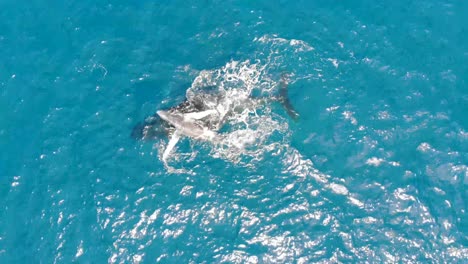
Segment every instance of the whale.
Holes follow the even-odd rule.
[[[180,104],[165,110],[157,110],[155,114],[145,119],[145,121],[137,124],[133,129],[131,134],[134,139],[141,140],[150,140],[167,136],[170,138],[161,159],[165,162],[181,137],[188,137],[195,140],[199,140],[214,143],[219,143],[223,137],[218,132],[223,126],[226,119],[232,114],[243,110],[239,105],[233,106],[223,104],[226,95],[215,93],[201,96],[195,96],[189,99],[187,98]],[[247,105],[251,104],[253,100],[260,100],[264,102],[273,101],[277,101],[282,105],[289,117],[295,121],[299,118],[299,115],[293,107],[288,95],[288,89],[289,79],[287,75],[283,74],[280,81],[279,94],[278,96],[268,99],[245,98],[240,105]]]

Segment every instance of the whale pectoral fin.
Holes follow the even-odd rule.
[[[162,159],[165,162],[170,153],[177,143],[179,141],[180,137],[179,133],[176,131],[175,131],[170,140],[163,154]]]
[[[280,87],[279,92],[280,92],[279,97],[278,99],[285,109],[287,113],[292,119],[296,121],[299,117],[299,115],[291,103],[288,95],[288,91],[289,77],[287,73],[283,73],[281,77],[280,83]]]
[[[214,114],[218,113],[217,112],[217,111],[212,109],[210,110],[203,111],[199,112],[195,112],[189,113],[184,114],[184,119],[194,119],[196,120],[201,119],[207,116]]]

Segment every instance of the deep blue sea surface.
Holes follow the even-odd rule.
[[[0,263],[346,263],[350,262],[389,263],[468,263],[468,1],[437,0],[395,1],[189,1],[129,1],[87,0],[81,1],[1,0],[0,5]],[[138,140],[130,136],[135,125],[157,111],[181,104],[187,96],[202,94],[206,87],[221,91],[241,108],[217,131],[223,141],[211,142],[182,136],[165,161],[162,156],[171,136],[163,134],[151,140]],[[301,117],[294,121],[278,100],[283,76],[287,76],[289,100]],[[240,99],[247,94],[248,104]]]

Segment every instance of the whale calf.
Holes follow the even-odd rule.
[[[210,115],[216,114],[216,111],[212,110],[208,110],[199,112],[185,113],[173,113],[166,111],[160,110],[156,112],[161,118],[176,128],[163,154],[163,161],[165,161],[172,150],[179,140],[181,135],[187,136],[196,139],[204,140],[209,141],[213,141],[217,138],[217,133],[211,130],[196,121]]]

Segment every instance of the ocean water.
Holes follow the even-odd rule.
[[[0,263],[346,263],[350,262],[387,263],[468,263],[468,30],[466,1],[434,0],[400,1],[249,1],[33,1],[21,2],[2,0],[0,10]],[[169,109],[210,84],[229,92],[233,102],[244,96],[271,100],[244,105],[245,111],[231,117],[220,131],[226,141],[219,144],[182,137],[165,162],[161,158],[170,138],[162,136],[150,141],[136,140],[130,136],[134,126],[160,109]],[[283,73],[289,75],[289,99],[300,116],[295,122],[276,100]]]

